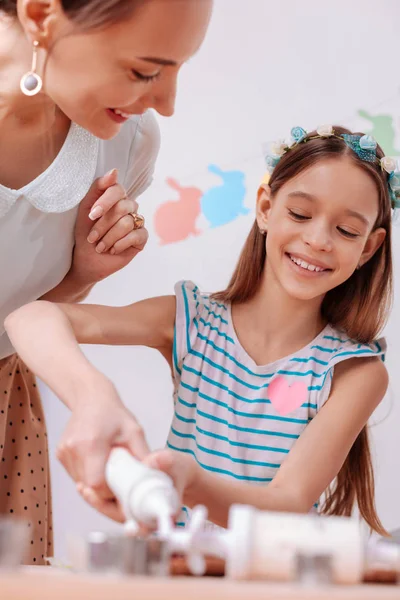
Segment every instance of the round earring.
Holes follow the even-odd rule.
[[[260,228],[259,227],[259,231],[261,235],[265,236],[267,232],[265,231],[267,230],[264,230]]]
[[[42,80],[40,76],[36,73],[37,63],[37,55],[39,43],[36,39],[33,43],[33,50],[32,65],[31,70],[24,75],[21,79],[20,83],[20,87],[23,94],[27,96],[33,96],[39,93],[42,88]]]

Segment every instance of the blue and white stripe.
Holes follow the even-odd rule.
[[[205,469],[225,477],[257,484],[265,484],[271,481],[295,442],[329,396],[334,364],[353,357],[382,356],[386,348],[384,340],[368,345],[355,342],[329,325],[306,347],[269,365],[257,366],[240,344],[232,325],[230,306],[210,299],[208,295],[202,294],[193,282],[179,282],[175,287],[177,306],[173,353],[174,393],[175,412],[167,444],[172,449],[190,454]],[[300,379],[306,383],[308,390],[307,401],[286,416],[278,414],[268,397],[268,388],[273,378],[282,374],[289,382]],[[188,510],[179,518],[179,524],[185,524]]]

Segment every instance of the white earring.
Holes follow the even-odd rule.
[[[37,63],[37,55],[39,43],[36,39],[33,43],[33,50],[32,65],[31,70],[24,75],[21,79],[20,83],[20,87],[23,94],[29,96],[33,96],[39,93],[42,88],[42,80],[40,76],[36,73]]]
[[[267,232],[266,231],[266,230],[259,228],[259,231],[261,235],[265,236]]]

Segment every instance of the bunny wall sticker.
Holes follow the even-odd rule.
[[[389,114],[372,114],[364,109],[360,109],[357,114],[367,121],[372,128],[366,132],[374,137],[379,143],[383,149],[386,155],[393,157],[400,156],[400,150],[396,145],[396,141],[397,133],[393,117]]]
[[[170,200],[160,205],[155,212],[154,219],[154,228],[161,244],[169,244],[185,240],[192,235],[197,235],[202,233],[197,224],[198,217],[202,214],[211,229],[231,222],[240,216],[248,214],[249,210],[244,204],[246,194],[245,173],[238,170],[224,170],[216,165],[208,165],[208,171],[219,178],[220,182],[205,191],[199,189],[195,187],[181,185],[176,179],[169,178],[165,181],[171,189],[178,193],[178,199]]]
[[[201,202],[202,211],[211,227],[215,227],[223,225],[235,220],[238,216],[248,214],[249,210],[243,204],[246,195],[245,178],[245,174],[240,171],[224,171],[215,165],[209,165],[208,170],[221,178],[222,183],[207,190],[202,197]]]
[[[165,202],[159,206],[154,215],[154,227],[161,244],[169,244],[184,240],[191,235],[198,235],[200,232],[196,226],[196,222],[201,212],[201,207],[200,203],[203,192],[195,187],[189,187],[181,186],[174,178],[167,178],[166,182],[169,186],[178,193],[178,199]]]

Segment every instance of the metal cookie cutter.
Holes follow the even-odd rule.
[[[303,585],[331,584],[333,580],[332,567],[332,555],[323,553],[311,555],[302,553],[298,553],[296,557],[297,575],[297,580]]]
[[[0,517],[0,569],[4,568],[8,569],[17,567],[22,563],[25,552],[27,550],[28,536],[28,523],[21,520]]]
[[[166,577],[169,573],[170,555],[167,542],[152,536],[141,538],[124,535],[112,535],[99,532],[94,532],[89,535],[87,539],[77,545],[75,540],[73,549],[70,544],[70,561],[75,570],[105,574],[141,575],[145,576]]]

